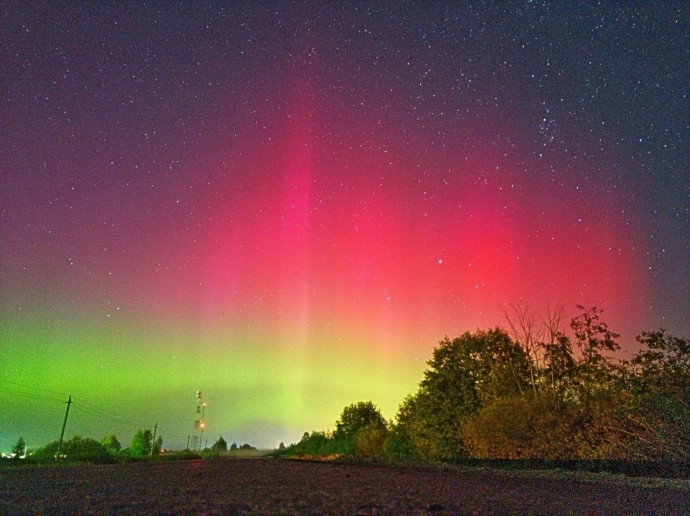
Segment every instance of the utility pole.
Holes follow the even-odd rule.
[[[188,435],[187,440],[187,450],[190,450],[190,441],[191,435]]]
[[[71,394],[68,398],[66,410],[61,433],[57,452],[55,458],[57,459],[59,458],[62,447],[65,430],[69,412],[70,407],[72,403]]]
[[[157,423],[155,423],[154,428],[153,435],[152,439],[151,446],[150,456],[153,456],[153,454],[155,443],[156,436],[157,430]]]

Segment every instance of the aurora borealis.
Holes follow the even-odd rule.
[[[268,446],[297,441],[303,432],[330,427],[347,403],[372,399],[390,419],[404,396],[414,391],[433,348],[442,337],[502,324],[501,305],[562,303],[573,316],[575,304],[599,307],[627,350],[640,330],[664,327],[676,335],[690,335],[690,69],[690,7],[684,2],[581,5],[571,2],[364,3],[353,5],[326,2],[92,3],[5,2],[2,7],[2,67],[0,229],[0,450],[7,450],[21,435],[32,447],[58,438],[68,394],[76,399],[66,433],[99,438],[112,432],[126,445],[137,428],[159,425],[167,447],[183,448],[192,429],[197,389],[206,394],[209,438]]]

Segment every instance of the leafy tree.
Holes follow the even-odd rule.
[[[238,448],[238,446],[236,442],[233,442],[231,446],[230,445],[230,450],[233,451],[237,450]]]
[[[24,440],[21,436],[15,445],[12,449],[12,452],[13,458],[17,459],[21,458],[24,454],[25,453],[26,445]]]
[[[643,455],[657,459],[690,460],[690,370],[690,340],[670,335],[664,329],[656,331],[642,333],[636,338],[643,347],[627,364],[628,383],[634,396],[635,406],[628,411],[628,422],[633,418],[632,425],[638,438],[637,443]]]
[[[570,325],[575,335],[575,344],[580,351],[579,366],[581,374],[585,374],[590,382],[594,382],[605,379],[610,370],[611,360],[604,353],[608,351],[614,352],[620,350],[620,345],[615,341],[620,335],[609,330],[608,325],[600,320],[602,311],[594,307],[586,311],[582,305],[577,305],[578,310],[583,312],[572,320]]]
[[[129,446],[130,454],[134,457],[141,457],[149,455],[151,453],[152,445],[152,432],[148,429],[139,429],[135,434]]]
[[[623,433],[619,422],[625,419],[623,413],[627,410],[621,402],[625,395],[624,386],[621,380],[622,371],[620,363],[605,353],[618,351],[620,347],[616,340],[620,336],[609,329],[607,324],[601,320],[602,311],[594,307],[588,310],[577,304],[577,309],[583,312],[571,320],[570,326],[574,334],[574,346],[577,350],[574,367],[568,380],[565,396],[566,402],[579,410],[582,427],[574,429],[574,433],[582,438],[581,458],[600,458],[606,455],[620,455],[616,458],[625,458],[628,439],[621,435],[616,437],[613,430],[617,428]]]
[[[109,434],[100,441],[100,444],[112,455],[116,455],[121,449],[121,445],[118,439],[113,434]]]
[[[386,428],[386,422],[378,408],[370,401],[358,402],[345,407],[340,417],[336,422],[336,429],[333,435],[334,440],[339,444],[342,453],[351,454],[355,452],[358,433],[363,429],[373,425],[382,428]]]
[[[387,458],[394,459],[403,460],[415,458],[414,452],[412,446],[412,442],[404,433],[400,425],[395,424],[391,428],[387,438],[384,443],[383,452],[383,456]]]
[[[658,394],[668,398],[673,399],[690,406],[690,339],[684,339],[670,335],[663,329],[658,331],[641,333],[636,339],[643,347],[630,361],[635,377],[635,388],[640,391]]]
[[[283,451],[287,448],[286,447],[284,443],[285,442],[280,442],[279,447],[278,445],[278,449],[279,451]]]
[[[415,408],[412,418],[421,420],[415,422],[415,432],[422,442],[413,443],[416,450],[428,450],[432,458],[442,458],[446,459],[462,457],[465,453],[460,431],[463,422],[471,415],[475,413],[486,403],[501,396],[520,394],[528,384],[530,376],[527,356],[524,350],[513,342],[501,328],[486,331],[479,331],[474,334],[468,332],[452,340],[445,338],[434,350],[415,400],[410,408]]]
[[[245,443],[240,446],[240,449],[245,450],[255,450],[256,448],[247,443]]]
[[[401,404],[396,415],[396,422],[393,426],[384,448],[386,456],[397,459],[416,459],[427,460],[445,455],[440,448],[443,437],[443,429],[438,426],[430,415],[434,408],[434,403],[426,389],[421,386],[414,395],[408,395]]]
[[[213,444],[212,449],[213,451],[218,452],[218,453],[227,452],[228,448],[227,442],[224,440],[222,436],[220,436],[218,440]]]

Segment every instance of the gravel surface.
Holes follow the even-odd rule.
[[[125,464],[13,468],[0,471],[0,513],[5,514],[248,514],[425,514],[430,512],[464,514],[690,514],[690,493],[686,484],[661,483],[646,486],[603,477],[600,482],[585,481],[572,476],[553,478],[537,474],[525,475],[497,471],[425,467],[371,466],[268,459],[218,459]]]

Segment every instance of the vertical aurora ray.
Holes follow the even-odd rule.
[[[304,410],[303,399],[311,321],[310,300],[312,286],[311,277],[311,242],[312,204],[314,177],[313,137],[311,123],[312,113],[308,92],[297,94],[298,104],[290,108],[286,140],[283,150],[283,168],[280,175],[283,181],[280,197],[280,212],[278,250],[280,261],[281,326],[287,329],[288,336],[288,349],[290,377],[289,384],[285,386],[286,412],[300,412]]]

